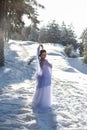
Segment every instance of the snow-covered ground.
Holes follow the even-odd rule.
[[[41,112],[37,110],[33,110],[31,106],[31,102],[35,91],[36,83],[35,77],[36,53],[36,49],[39,43],[35,43],[27,41],[11,41],[10,39],[9,44],[5,44],[5,66],[1,68],[0,69],[0,130],[87,130],[87,66],[83,63],[81,58],[80,57],[76,58],[67,58],[64,53],[63,48],[64,50],[63,46],[59,45],[55,45],[45,44],[44,46],[48,53],[47,59],[53,64],[52,77],[52,84],[53,104],[52,109],[49,110],[44,112]],[[33,62],[32,62],[28,66],[28,61],[32,58],[34,58]]]

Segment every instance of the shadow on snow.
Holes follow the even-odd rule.
[[[82,60],[78,57],[76,58],[67,58],[67,61],[72,68],[73,66],[73,70],[75,67],[76,70],[82,73],[87,74],[87,65],[82,62],[84,61],[80,61]]]
[[[0,78],[0,87],[9,86],[9,85],[23,82],[26,80],[31,80],[34,74],[35,70],[35,62],[30,62],[32,63],[28,65],[28,61],[21,60],[16,51],[14,51],[9,48],[7,48],[9,51],[10,52],[6,55],[5,60],[5,66],[0,68],[0,75],[1,73]],[[34,57],[33,57],[34,59],[36,58]]]

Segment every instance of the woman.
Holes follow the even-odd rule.
[[[36,90],[33,101],[32,103],[33,107],[46,108],[52,107],[51,106],[51,74],[52,66],[46,59],[46,50],[43,49],[43,45],[39,45],[38,49],[37,50],[37,83]]]

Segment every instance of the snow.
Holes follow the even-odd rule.
[[[59,44],[53,45],[55,44],[44,44],[46,50],[47,50],[48,54],[47,59],[53,64],[52,77],[52,84],[53,102],[52,109],[42,112],[38,110],[33,110],[31,106],[31,104],[36,85],[35,74],[36,66],[35,68],[36,62],[36,49],[38,45],[38,43],[34,43],[31,41],[16,41],[10,40],[9,43],[5,43],[5,66],[0,68],[0,130],[87,130],[87,76],[87,65],[82,62],[82,58],[79,57],[75,58],[69,58],[65,55],[63,46]],[[32,57],[34,60],[28,66],[28,62]]]

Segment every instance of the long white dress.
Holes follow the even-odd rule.
[[[38,57],[38,65],[37,80],[37,84],[36,89],[33,100],[32,105],[35,109],[35,107],[43,108],[47,108],[51,107],[52,103],[51,87],[51,75],[52,65],[45,59],[39,59]],[[43,64],[45,60],[46,63],[47,61],[47,65]],[[39,49],[40,49],[38,46],[38,51],[39,52]],[[38,54],[40,53],[37,54],[40,55]]]

